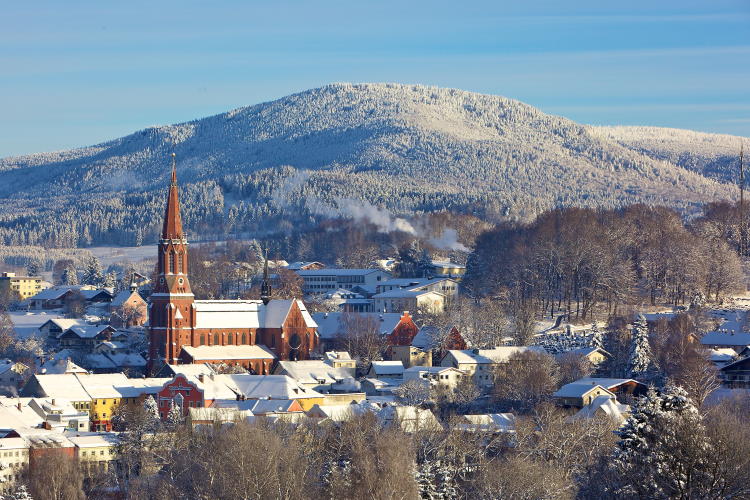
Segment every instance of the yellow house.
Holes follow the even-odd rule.
[[[107,374],[82,374],[78,373],[74,375],[81,385],[91,398],[90,418],[92,431],[111,431],[111,420],[114,413],[122,402],[123,398],[121,392],[115,387],[124,387],[129,385],[128,379],[123,373]]]
[[[89,475],[102,471],[106,471],[110,467],[110,463],[117,459],[117,436],[114,434],[93,434],[95,435],[75,436],[69,436],[68,438],[75,446],[75,452],[77,457],[85,472]]]
[[[9,289],[18,294],[22,300],[36,295],[42,288],[42,277],[18,276],[11,272],[3,272],[0,276],[0,290]]]

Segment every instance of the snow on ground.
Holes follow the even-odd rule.
[[[31,312],[21,311],[11,311],[9,314],[14,325],[16,333],[20,338],[26,338],[37,333],[37,328],[50,319],[63,318],[64,316],[60,310],[48,310],[46,311],[35,311]]]
[[[706,404],[710,406],[718,404],[723,400],[730,399],[746,399],[750,398],[750,389],[743,389],[722,387],[713,391],[706,400]]]
[[[146,259],[154,259],[157,254],[157,245],[146,245],[138,247],[121,247],[113,246],[91,247],[87,249],[98,258],[105,269],[109,266],[113,264],[125,261],[133,263],[139,262]]]

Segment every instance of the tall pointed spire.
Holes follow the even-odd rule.
[[[161,238],[165,240],[168,239],[183,239],[183,233],[179,206],[176,170],[176,155],[172,152],[172,165],[171,182],[169,190],[163,228]]]
[[[266,306],[270,302],[271,298],[272,291],[269,278],[268,269],[268,259],[267,252],[264,251],[264,269],[263,280],[261,286],[261,299]]]

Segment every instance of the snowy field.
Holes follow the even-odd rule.
[[[155,259],[157,254],[157,245],[146,245],[138,247],[124,247],[110,246],[94,247],[86,248],[99,259],[105,269],[109,266],[113,264],[125,261],[135,263],[150,259]]]
[[[19,338],[26,338],[36,333],[39,326],[49,320],[64,317],[60,310],[49,310],[47,311],[36,311],[32,312],[20,311],[11,311],[9,314],[14,325],[15,330]]]

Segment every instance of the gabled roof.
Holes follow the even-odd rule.
[[[127,384],[122,386],[115,386],[115,389],[120,393],[123,398],[136,398],[144,394],[148,394],[155,395],[161,390],[165,383],[169,382],[172,378],[129,378]]]
[[[237,375],[224,375],[224,377],[228,377],[237,389],[239,394],[249,399],[288,399],[311,398],[322,398],[323,395],[311,389],[307,389],[298,384],[295,380],[290,377],[283,375],[254,375],[241,374]]]
[[[702,345],[720,345],[733,346],[737,347],[750,345],[750,332],[732,332],[712,331],[703,336],[700,341]]]
[[[370,313],[322,312],[312,314],[313,319],[318,326],[318,333],[321,338],[330,339],[336,338],[339,334],[343,333],[342,319],[347,315],[355,315],[362,318],[372,318],[376,323],[381,334],[386,335],[390,334],[400,322],[402,315],[398,313]]]
[[[398,360],[399,361],[373,361],[371,365],[370,371],[374,372],[375,375],[379,377],[382,376],[399,376],[403,375],[404,371],[404,367],[402,361]]]
[[[614,394],[604,387],[598,384],[579,382],[573,382],[563,386],[553,394],[554,397],[567,398],[583,397],[587,394],[596,389],[603,390],[614,398]]]
[[[604,378],[590,377],[586,377],[578,380],[574,383],[579,383],[596,384],[600,385],[610,390],[624,384],[627,384],[632,382],[641,385],[646,385],[634,379],[622,378]]]
[[[127,385],[128,378],[122,373],[113,373],[111,374],[74,374],[80,384],[92,399],[120,398],[120,392],[114,388]]]
[[[37,374],[33,377],[37,382],[43,394],[39,394],[39,396],[56,398],[58,397],[74,401],[91,401],[91,397],[81,384],[75,374],[66,374]],[[28,383],[26,387],[30,387]]]
[[[82,339],[91,339],[108,330],[115,331],[115,329],[109,325],[76,325],[61,333],[57,336],[60,338],[70,333]]]
[[[308,328],[314,328],[318,326],[308,312],[303,302],[297,299],[275,299],[265,305],[259,300],[209,300],[195,301],[194,306],[196,310],[196,329],[229,328],[245,329],[252,328],[281,328],[295,303],[298,307]]]
[[[84,326],[88,324],[82,319],[68,318],[55,318],[47,321],[40,325],[39,329],[50,323],[52,323],[63,331],[68,329],[74,326]]]
[[[300,270],[295,272],[302,277],[311,276],[346,276],[365,275],[373,273],[378,273],[389,274],[381,269],[352,269],[324,268],[326,269],[310,270]]]
[[[502,346],[492,349],[456,350],[448,350],[448,355],[453,357],[458,364],[487,364],[507,362],[509,358],[515,354],[527,352],[534,352],[546,354],[546,352],[542,347],[534,346],[527,347],[515,346]]]
[[[466,422],[458,425],[458,429],[472,431],[499,432],[512,432],[515,430],[516,420],[515,415],[511,413],[494,413],[492,414],[464,415],[463,417]]]
[[[181,348],[193,361],[230,360],[263,359],[276,359],[276,355],[266,347],[262,345],[249,345],[201,346],[195,347],[186,345]]]
[[[618,403],[616,399],[608,395],[599,395],[591,403],[583,407],[575,414],[570,417],[570,420],[590,419],[600,415],[610,417],[621,423],[625,418],[625,414],[631,410],[628,405]]]
[[[122,290],[114,297],[111,303],[111,307],[120,307],[131,299],[134,295],[141,300],[143,300],[139,293],[136,291]]]
[[[305,360],[301,361],[280,361],[277,368],[281,373],[289,376],[301,383],[308,384],[318,384],[321,380],[326,384],[330,384],[351,377],[351,370],[343,368],[335,368],[321,360]]]

